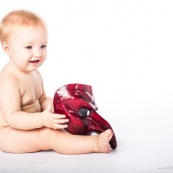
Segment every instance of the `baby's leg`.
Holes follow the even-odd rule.
[[[0,148],[2,151],[14,153],[18,153],[35,152],[43,150],[50,150],[50,149],[54,150],[59,153],[66,154],[82,154],[96,152],[108,152],[111,150],[110,147],[109,142],[112,137],[112,133],[110,129],[98,135],[94,136],[85,136],[73,135],[69,133],[62,130],[55,130],[47,128],[35,129],[36,130],[25,131],[13,129],[9,127],[0,130]]]
[[[44,149],[40,143],[39,136],[39,131],[38,129],[26,131],[14,129],[9,127],[4,127],[6,128],[0,129],[0,150],[7,152],[14,153],[19,153],[36,152],[41,150]]]
[[[106,153],[111,151],[111,148],[109,142],[111,140],[112,136],[112,132],[111,130],[107,130],[102,133],[98,135],[92,136],[73,135],[69,133],[64,131],[60,131],[55,133],[52,133],[46,138],[43,139],[46,140],[49,138],[51,148],[59,153],[66,154],[84,154],[88,153],[99,152]]]

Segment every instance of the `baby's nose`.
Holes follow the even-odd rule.
[[[34,49],[34,56],[36,57],[40,57],[42,55],[42,51],[40,49],[36,49],[35,51]]]

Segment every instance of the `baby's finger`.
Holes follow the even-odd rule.
[[[69,127],[67,126],[69,125],[65,124],[60,125],[62,124],[54,124],[54,127],[53,125],[54,129],[63,129]]]
[[[53,118],[56,119],[66,118],[66,116],[62,114],[53,114]]]
[[[60,124],[69,122],[69,120],[67,119],[57,119],[59,120],[54,120],[55,125],[56,124]]]

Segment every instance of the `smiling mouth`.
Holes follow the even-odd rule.
[[[38,60],[32,60],[34,61],[30,61],[30,63],[38,63],[40,61]]]

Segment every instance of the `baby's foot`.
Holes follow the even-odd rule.
[[[111,139],[113,134],[111,130],[109,129],[105,131],[94,137],[97,137],[95,138],[94,149],[95,152],[107,153],[111,151],[111,148],[109,142]]]

